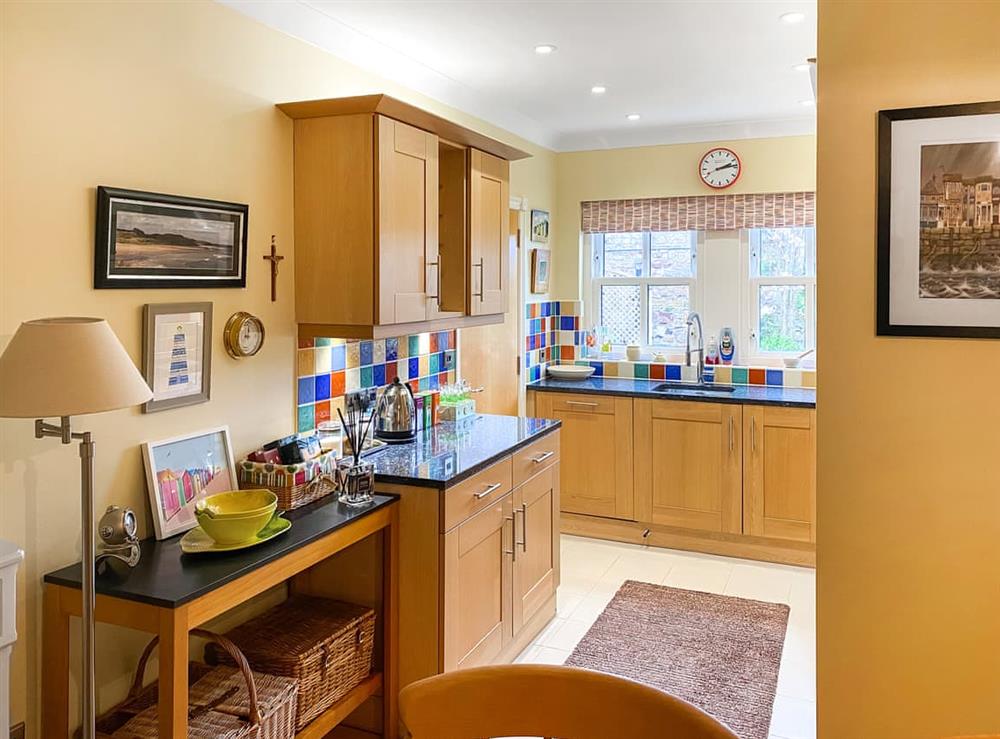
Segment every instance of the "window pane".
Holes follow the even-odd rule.
[[[759,347],[762,352],[784,352],[803,351],[806,347],[806,285],[771,285],[759,287]]]
[[[624,345],[640,343],[640,289],[638,285],[603,285],[601,289],[601,321],[603,326],[609,333],[612,343]]]
[[[671,285],[667,286],[648,286],[649,310],[650,343],[655,345],[676,346],[684,346],[686,342],[686,319],[690,312],[689,288],[685,285]]]
[[[604,235],[604,277],[642,277],[643,261],[643,235],[639,233],[615,233]]]
[[[690,277],[694,275],[693,244],[692,232],[685,231],[675,232],[655,232],[651,234],[650,273],[651,277]]]
[[[800,228],[774,228],[772,229],[759,229],[759,250],[758,254],[759,276],[766,277],[783,277],[810,276],[808,253],[809,245],[807,232],[812,229]]]

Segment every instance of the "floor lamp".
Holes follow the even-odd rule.
[[[94,461],[95,445],[90,432],[79,432],[71,430],[70,417],[135,406],[150,399],[152,393],[107,322],[103,319],[65,317],[36,320],[22,323],[0,357],[0,417],[35,418],[35,438],[58,437],[64,445],[78,439],[81,462],[82,536],[82,722],[84,739],[94,739],[96,718],[94,632]],[[59,424],[45,423],[45,418],[60,418]]]

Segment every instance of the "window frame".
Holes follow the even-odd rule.
[[[656,286],[688,286],[689,312],[701,312],[703,292],[704,256],[704,231],[686,231],[690,236],[693,253],[692,263],[694,275],[690,277],[595,277],[603,247],[604,233],[587,234],[584,243],[589,270],[583,277],[590,280],[590,288],[584,290],[586,314],[594,317],[594,325],[603,325],[601,290],[604,285],[638,286],[640,290],[640,346],[642,350],[650,350],[676,352],[685,349],[684,345],[658,344],[651,343],[649,312],[649,288]],[[650,270],[651,250],[651,231],[641,232],[643,256],[643,273],[648,274]],[[613,348],[624,348],[625,344],[613,344]]]
[[[741,262],[741,284],[746,291],[741,319],[741,338],[748,349],[746,361],[740,363],[767,364],[788,357],[794,357],[811,348],[816,348],[816,238],[815,227],[793,227],[807,230],[807,242],[806,263],[807,271],[811,270],[811,276],[780,277],[760,276],[754,264],[758,256],[760,231],[780,228],[767,229],[753,228],[740,230]],[[804,286],[806,294],[806,328],[805,347],[801,350],[784,352],[762,350],[758,342],[760,321],[759,308],[760,288],[771,286]]]

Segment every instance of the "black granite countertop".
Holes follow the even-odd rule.
[[[455,422],[442,422],[430,428],[419,431],[415,441],[391,446],[364,459],[375,464],[376,482],[438,488],[442,489],[458,483],[495,462],[559,427],[561,423],[555,420],[480,414]]]
[[[180,548],[181,535],[162,540],[148,539],[141,542],[141,558],[138,565],[130,570],[120,564],[99,573],[95,579],[96,593],[168,608],[175,608],[204,595],[283,556],[396,501],[398,496],[377,494],[372,505],[362,508],[350,508],[341,504],[331,495],[309,505],[283,514],[294,524],[287,532],[267,542],[251,548],[224,553],[183,554]],[[73,588],[81,588],[82,567],[77,563],[45,575],[43,581]]]
[[[771,386],[737,385],[732,393],[716,393],[690,389],[673,389],[662,391],[652,390],[663,380],[657,380],[611,377],[592,377],[585,380],[564,380],[548,377],[527,385],[527,389],[546,392],[589,393],[636,397],[687,400],[706,402],[816,408],[816,390],[812,388],[791,388]]]

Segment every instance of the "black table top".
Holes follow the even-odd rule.
[[[398,496],[377,494],[372,505],[358,510],[340,504],[332,494],[310,505],[284,514],[294,524],[287,532],[267,542],[251,548],[223,553],[184,554],[179,547],[182,534],[163,540],[148,539],[141,542],[141,559],[139,565],[130,570],[119,562],[96,576],[95,583],[98,594],[146,603],[167,608],[175,608],[210,592],[269,563],[395,502]],[[82,564],[77,563],[45,575],[44,582],[74,588],[81,588]]]
[[[812,388],[797,388],[770,386],[737,385],[732,393],[708,393],[695,389],[677,388],[661,391],[652,390],[663,380],[613,377],[592,377],[582,380],[567,380],[547,377],[526,386],[528,391],[597,394],[732,404],[742,404],[816,408],[816,390]]]

